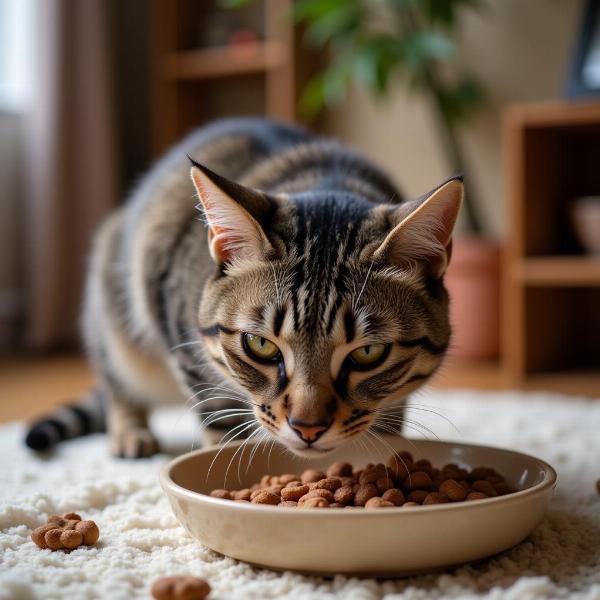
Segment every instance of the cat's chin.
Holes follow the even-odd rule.
[[[300,448],[292,446],[286,446],[295,454],[303,458],[319,458],[331,453],[336,449],[334,448],[321,448],[309,447]]]

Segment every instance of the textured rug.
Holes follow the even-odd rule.
[[[64,444],[53,456],[42,459],[32,456],[21,444],[23,425],[11,423],[0,428],[0,599],[124,599],[147,598],[151,582],[162,575],[184,573],[207,577],[213,587],[212,599],[272,599],[417,600],[433,598],[540,599],[560,598],[600,600],[600,497],[595,490],[595,481],[600,478],[600,402],[542,394],[452,392],[425,392],[414,401],[422,406],[411,415],[442,438],[508,447],[534,454],[550,462],[559,472],[559,484],[549,515],[527,540],[511,550],[490,559],[442,573],[403,579],[380,581],[341,577],[326,579],[256,569],[210,551],[189,538],[174,518],[156,479],[159,468],[169,458],[164,455],[141,461],[120,461],[109,458],[104,436],[93,436]],[[30,540],[31,529],[45,522],[48,514],[76,511],[98,523],[102,538],[95,547],[77,549],[69,554],[39,550]],[[159,414],[155,420],[164,441],[189,448],[196,422],[186,414]]]

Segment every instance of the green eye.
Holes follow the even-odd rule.
[[[383,361],[387,355],[389,348],[389,344],[371,344],[356,349],[350,353],[350,357],[354,364],[360,367],[371,367],[375,366]]]
[[[271,361],[278,357],[280,351],[277,346],[266,338],[248,333],[244,333],[242,339],[243,346],[248,354],[253,358],[264,361]]]

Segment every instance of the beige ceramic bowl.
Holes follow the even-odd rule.
[[[216,488],[241,489],[258,480],[264,474],[298,473],[308,466],[323,469],[336,460],[346,460],[358,466],[384,460],[383,454],[366,454],[357,447],[345,447],[338,453],[308,463],[274,448],[268,461],[267,452],[257,451],[246,473],[249,451],[245,451],[238,481],[238,454],[232,463],[225,486],[224,481],[225,469],[239,446],[234,444],[222,450],[207,478],[207,471],[217,452],[214,448],[193,452],[174,459],[161,471],[161,484],[168,496],[176,516],[189,534],[213,550],[258,566],[324,575],[340,573],[369,576],[394,576],[434,570],[487,557],[520,543],[541,521],[555,486],[556,474],[552,467],[539,459],[513,451],[463,444],[391,438],[386,440],[393,448],[409,450],[418,458],[428,458],[437,466],[452,462],[469,467],[480,465],[490,466],[499,471],[518,492],[506,496],[473,502],[406,508],[391,508],[374,510],[320,509],[289,509],[223,500],[204,495]]]

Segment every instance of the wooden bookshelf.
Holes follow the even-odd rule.
[[[297,91],[306,78],[307,68],[299,63],[299,53],[295,51],[297,43],[291,18],[292,0],[268,0],[258,1],[242,9],[228,10],[221,8],[216,0],[153,0],[153,149],[157,155],[193,128],[216,118],[237,115],[257,114],[283,120],[295,120]],[[236,27],[255,36],[253,40],[237,43],[232,38]],[[232,31],[215,40],[214,31],[229,27],[230,22]]]
[[[569,217],[569,203],[577,197],[588,195],[600,195],[600,103],[581,103],[553,102],[512,107],[505,112],[503,125],[506,180],[508,238],[504,254],[502,367],[507,386],[531,389],[544,389],[600,397],[600,259],[584,254],[574,237]]]

